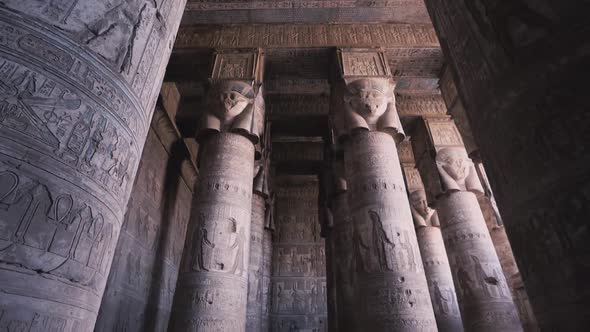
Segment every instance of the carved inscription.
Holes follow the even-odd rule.
[[[362,25],[341,24],[337,25],[246,25],[210,27],[184,27],[180,29],[175,46],[177,48],[195,48],[200,47],[213,48],[262,47],[268,48],[273,47],[324,47],[331,46],[372,47],[377,44],[385,46],[438,46],[438,41],[433,28],[427,25],[404,25],[388,24],[370,25],[366,24]]]
[[[277,211],[276,230],[273,248],[273,273],[271,281],[272,300],[271,305],[271,331],[311,330],[318,331],[327,331],[326,251],[324,241],[320,236],[320,225],[318,219],[318,186],[317,181],[305,182],[300,183],[280,185],[277,194],[276,207]]]

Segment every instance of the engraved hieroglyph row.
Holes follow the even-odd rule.
[[[327,24],[307,25],[257,25],[193,26],[183,27],[179,30],[175,48],[221,48],[254,47],[274,48],[289,47],[328,47],[332,46],[371,47],[378,45],[385,47],[440,46],[433,28],[429,25],[423,24],[408,25],[404,24],[347,24],[331,25]]]
[[[218,133],[204,141],[200,172],[201,178],[195,198],[192,218],[187,231],[187,236],[174,304],[174,311],[171,322],[171,329],[176,330],[209,331],[244,331],[246,326],[246,312],[248,277],[250,226],[252,202],[252,184],[254,161],[254,145],[245,137],[231,133]]]
[[[257,1],[220,0],[213,1],[209,0],[190,0],[187,6],[187,10],[216,10],[229,9],[233,10],[244,9],[278,9],[301,8],[356,8],[360,5],[358,0],[305,0]],[[419,1],[413,0],[378,0],[374,1],[366,2],[365,7],[374,7],[381,8],[389,6],[402,5],[410,5],[420,3]]]
[[[93,14],[101,15],[110,9],[106,1],[94,1],[96,12],[86,9],[80,0],[68,3],[17,1],[4,1],[0,14],[0,144],[0,280],[4,293],[0,300],[0,326],[25,330],[92,331],[95,322],[132,185],[170,49],[164,46],[169,44],[179,24],[183,1],[168,1],[162,18],[170,19],[168,27],[153,34],[137,33],[135,39],[125,38],[123,34],[112,34],[93,39],[84,37],[82,31],[93,25]],[[122,56],[120,65],[133,71],[125,73],[99,51],[111,51],[114,44],[119,50],[133,50],[134,58]],[[123,8],[116,7],[109,19],[128,19],[118,15]],[[150,19],[145,11],[141,21],[146,23],[155,17],[155,11]]]

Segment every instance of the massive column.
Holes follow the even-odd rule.
[[[457,332],[464,331],[452,275],[441,231],[437,212],[428,206],[422,180],[418,171],[415,167],[415,163],[410,142],[405,141],[400,143],[398,147],[409,195],[410,204],[416,230],[418,243],[421,253],[431,298],[439,332]]]
[[[246,323],[246,331],[251,332],[258,332],[262,331],[263,310],[263,288],[264,252],[263,245],[266,221],[266,212],[268,193],[267,181],[268,165],[265,158],[256,162],[254,174],[251,220],[250,243],[250,258],[248,270],[247,322]]]
[[[353,235],[353,267],[355,282],[355,304],[360,327],[372,331],[436,331],[436,324],[422,262],[419,251],[395,141],[403,138],[403,132],[395,106],[393,91],[394,84],[390,77],[390,71],[382,53],[372,50],[358,50],[342,49],[338,51],[339,77],[334,80],[332,119],[335,135],[344,147],[345,173],[348,186],[348,198]]]
[[[261,275],[262,281],[261,287],[262,291],[262,297],[261,302],[262,312],[261,325],[260,331],[264,332],[268,332],[270,328],[270,313],[271,295],[272,297],[271,288],[272,264],[272,248],[273,250],[272,239],[273,236],[272,229],[268,226],[272,224],[267,223],[263,235],[262,249],[263,249],[263,266]],[[267,215],[273,212],[268,212],[273,209],[272,205],[267,205]]]
[[[450,70],[446,66],[441,77],[440,88],[442,96],[447,106],[448,112],[452,117],[461,135],[468,154],[472,159],[484,191],[485,195],[478,195],[478,201],[482,210],[490,235],[517,308],[524,331],[537,331],[538,328],[522,278],[521,274],[516,263],[512,249],[501,217],[497,207],[495,197],[484,168],[479,149],[474,139],[472,131],[467,118],[467,114],[464,106],[458,95],[456,86]]]
[[[349,214],[347,194],[347,184],[344,178],[344,167],[342,158],[334,156],[329,162],[331,170],[330,179],[326,185],[330,185],[332,188],[327,198],[332,221],[332,226],[330,234],[333,250],[331,254],[332,266],[332,271],[336,296],[336,308],[337,306],[336,318],[339,332],[357,331],[360,330],[356,316],[355,306],[353,261],[352,230],[352,225]]]
[[[171,329],[175,331],[246,331],[246,312],[253,181],[255,146],[260,137],[263,124],[263,105],[259,86],[262,55],[259,51],[236,53],[227,51],[215,54],[212,81],[207,108],[203,111],[196,135],[202,146],[202,151],[199,155],[200,163],[200,179],[194,198],[192,219],[189,225],[174,302]]]
[[[187,146],[175,127],[169,110],[162,107],[162,103],[158,102],[142,156],[136,179],[127,209],[101,305],[94,332],[106,332],[117,331],[136,332],[148,330],[155,332],[163,332],[167,330],[187,226],[190,215],[193,191],[198,176]]]
[[[586,30],[590,24],[587,19],[588,2],[583,0],[560,2],[547,0],[498,2],[494,1],[456,1],[426,0],[427,6],[441,40],[445,57],[450,65],[485,165],[521,272],[540,327],[545,330],[585,330],[590,324],[590,287],[582,287],[590,277],[589,260],[590,229],[587,222],[590,211],[590,150],[586,147],[590,137],[589,99],[585,90],[590,63],[587,50],[589,43]]]
[[[128,200],[146,137],[172,43],[184,8],[184,0],[111,2],[106,0],[50,1],[25,1],[4,0],[0,9],[0,211],[0,325],[10,330],[26,330],[93,331]]]
[[[416,132],[412,140],[418,168],[424,181],[429,201],[435,206],[440,218],[441,227],[458,296],[464,325],[466,331],[518,331],[522,330],[512,298],[498,258],[486,227],[485,221],[477,200],[476,194],[483,194],[483,190],[479,181],[473,164],[468,157],[457,129],[452,119],[421,119],[417,125]]]

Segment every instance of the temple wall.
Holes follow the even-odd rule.
[[[271,331],[275,332],[300,331],[327,331],[327,301],[325,247],[324,239],[320,238],[320,226],[317,219],[318,215],[318,185],[316,181],[300,183],[279,184],[276,190],[276,229],[273,241],[273,270],[271,280]]]
[[[191,205],[192,191],[196,176],[190,172],[191,168],[183,159],[186,154],[168,117],[162,109],[157,108],[148,135],[123,225],[99,314],[95,331],[115,332],[120,331],[166,331],[168,324],[172,303]]]

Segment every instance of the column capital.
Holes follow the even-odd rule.
[[[412,141],[412,145],[416,158],[416,163],[424,181],[426,192],[430,203],[434,202],[439,196],[452,192],[461,191],[469,191],[477,193],[483,193],[483,189],[478,177],[474,164],[468,156],[457,127],[452,119],[443,119],[422,118],[415,129]]]
[[[394,93],[395,83],[391,77],[391,72],[382,51],[377,49],[348,49],[342,48],[337,50],[337,74],[333,77],[332,92],[332,122],[336,138],[340,140],[358,130],[381,131],[391,134],[398,141],[404,140],[404,134],[395,105],[395,97]]]
[[[201,139],[215,132],[233,132],[245,136],[255,144],[259,142],[264,130],[264,118],[265,108],[262,90],[262,69],[264,53],[260,49],[248,50],[220,50],[214,53],[214,64],[210,79],[210,85],[206,102],[206,108],[202,113],[197,128],[196,135],[197,139]]]

